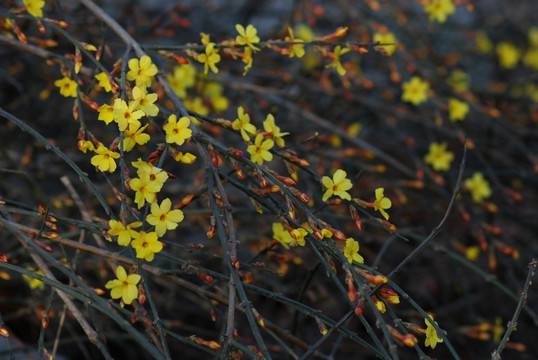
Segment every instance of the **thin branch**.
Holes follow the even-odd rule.
[[[386,276],[389,278],[393,277],[397,273],[415,257],[430,241],[436,237],[441,230],[449,215],[452,209],[456,199],[456,197],[460,190],[462,182],[463,172],[465,167],[465,163],[467,150],[466,142],[464,145],[464,150],[462,158],[460,165],[457,181],[452,194],[451,199],[443,217],[439,224],[435,227],[429,235],[403,260]]]
[[[528,291],[532,282],[533,278],[535,277],[538,264],[536,259],[532,259],[532,261],[528,265],[528,272],[523,291],[515,311],[512,318],[507,325],[507,329],[496,350],[492,354],[491,360],[501,360],[501,354],[509,340],[511,333],[517,329],[517,322],[528,296]]]

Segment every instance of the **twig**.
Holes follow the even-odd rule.
[[[456,184],[453,191],[449,204],[441,221],[423,241],[403,260],[386,276],[389,278],[393,277],[397,273],[419,253],[428,243],[430,241],[435,238],[440,231],[447,219],[455,202],[456,197],[460,190],[462,181],[463,173],[465,166],[467,147],[465,142],[464,146],[464,150],[462,158],[460,165],[459,172]]]
[[[529,289],[533,279],[536,274],[537,264],[537,259],[533,259],[528,265],[528,272],[524,287],[519,301],[511,320],[507,323],[507,327],[506,331],[497,348],[492,354],[491,360],[501,360],[501,354],[509,340],[511,333],[517,329],[517,322],[522,310],[523,306],[527,299]]]

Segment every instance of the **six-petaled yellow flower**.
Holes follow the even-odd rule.
[[[429,4],[425,6],[425,10],[429,15],[429,21],[437,21],[440,23],[444,23],[446,20],[448,15],[452,15],[456,10],[454,4],[451,0],[432,0]]]
[[[418,77],[419,76],[413,76],[411,80],[402,84],[403,93],[402,98],[403,101],[410,102],[415,105],[419,104],[426,101],[428,97],[429,84]]]
[[[158,99],[158,95],[154,93],[148,93],[146,87],[135,86],[132,91],[132,95],[135,109],[143,111],[145,115],[154,117],[158,114],[159,108],[153,103]]]
[[[131,243],[131,246],[135,249],[137,258],[144,259],[149,262],[153,261],[154,255],[162,250],[163,245],[158,239],[156,232],[151,232],[147,233],[144,231],[139,231],[137,236],[135,238]]]
[[[115,99],[113,106],[114,110],[114,115],[113,119],[118,125],[119,130],[123,131],[127,128],[129,124],[134,123],[139,123],[139,119],[145,115],[142,110],[136,110],[136,103],[130,101],[129,105],[123,100],[119,99]]]
[[[333,53],[329,55],[332,59],[332,61],[330,64],[326,65],[326,68],[330,68],[332,67],[336,68],[337,72],[341,76],[345,75],[346,71],[342,65],[340,59],[340,57],[350,51],[350,49],[345,47],[343,48],[339,45],[337,45],[334,49]]]
[[[352,238],[347,238],[344,250],[344,254],[347,260],[351,263],[354,261],[358,263],[364,263],[364,259],[359,253],[359,243]]]
[[[244,112],[243,106],[239,106],[237,112],[239,117],[233,121],[232,126],[233,130],[240,130],[242,137],[244,141],[249,141],[251,137],[247,134],[256,134],[256,127],[250,123],[250,119],[249,114]]]
[[[351,200],[351,195],[347,191],[351,189],[353,185],[349,179],[347,179],[347,174],[343,169],[338,169],[333,175],[332,179],[327,176],[323,176],[321,180],[323,184],[327,189],[322,198],[324,202],[334,195],[338,196],[343,199]]]
[[[157,74],[158,70],[156,65],[152,63],[151,57],[145,55],[138,59],[134,58],[129,60],[128,64],[129,70],[126,76],[128,81],[135,81],[137,86],[149,87],[155,75]]]
[[[121,155],[117,152],[111,151],[106,147],[101,144],[95,151],[97,155],[94,155],[91,159],[91,164],[97,167],[100,171],[104,172],[106,171],[110,172],[114,172],[117,166],[114,159],[118,159]]]
[[[178,225],[184,218],[183,212],[178,209],[171,210],[171,201],[168,197],[162,201],[160,206],[155,202],[151,204],[151,213],[146,217],[146,221],[151,225],[154,225],[156,234],[160,237],[164,235],[167,230],[171,230],[176,229]]]
[[[479,203],[483,200],[490,197],[492,193],[489,183],[485,178],[484,180],[483,174],[479,172],[475,172],[472,177],[465,180],[463,184],[463,188],[470,192],[472,196],[474,202]]]
[[[136,144],[141,145],[145,145],[150,139],[150,135],[143,132],[147,127],[149,125],[147,124],[142,127],[140,122],[133,122],[128,125],[126,130],[124,131],[123,150],[127,152],[132,150]]]
[[[264,161],[272,161],[273,155],[269,150],[273,148],[274,144],[274,141],[270,139],[264,139],[263,134],[258,134],[255,139],[254,144],[252,144],[247,147],[247,151],[251,156],[251,160],[257,164],[262,165]]]
[[[137,274],[132,274],[128,275],[125,269],[121,265],[116,268],[116,275],[117,279],[111,280],[105,284],[105,288],[111,289],[111,297],[115,299],[121,298],[124,304],[131,304],[133,300],[138,299],[138,290],[137,285],[141,278],[141,276]]]
[[[389,215],[386,213],[385,209],[387,209],[391,208],[392,204],[390,199],[386,198],[384,195],[384,188],[377,188],[375,191],[376,200],[374,202],[374,210],[379,211],[387,221],[389,219]]]
[[[23,2],[26,8],[26,11],[30,14],[35,17],[43,17],[43,13],[42,9],[45,5],[45,1],[43,0],[23,0]]]
[[[260,50],[253,44],[259,43],[260,39],[257,35],[257,30],[254,26],[250,24],[245,29],[242,25],[238,24],[235,27],[239,34],[236,38],[236,44],[241,45],[247,46],[253,50]]]
[[[469,110],[469,104],[463,101],[459,100],[455,98],[451,98],[450,97],[448,106],[449,110],[449,118],[452,122],[464,120]]]
[[[166,142],[170,144],[174,144],[181,145],[188,139],[192,136],[192,131],[189,127],[190,123],[190,119],[187,117],[181,117],[178,122],[176,115],[172,113],[168,118],[167,122],[163,128],[166,134]]]
[[[436,347],[437,343],[442,343],[443,339],[439,337],[437,331],[431,323],[426,319],[425,318],[425,323],[427,327],[426,332],[425,346],[429,346],[433,349]],[[428,315],[431,320],[433,321],[433,316],[429,315]],[[437,324],[437,322],[434,323]]]
[[[204,64],[204,74],[208,73],[209,67],[215,74],[219,71],[216,65],[221,59],[221,58],[217,51],[214,47],[215,43],[206,44],[205,53],[197,55],[197,61]]]
[[[437,143],[435,142],[430,144],[429,151],[426,155],[424,159],[425,163],[430,165],[437,171],[446,171],[450,169],[450,165],[454,158],[454,154],[447,150],[447,142]]]
[[[60,90],[60,94],[64,96],[65,97],[77,97],[77,90],[78,86],[76,82],[67,77],[63,77],[63,78],[55,81],[54,83]]]

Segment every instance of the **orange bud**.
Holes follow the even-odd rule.
[[[265,328],[265,324],[263,318],[254,307],[251,307],[251,309],[253,313],[255,318],[259,325],[263,328]]]
[[[384,287],[379,289],[379,293],[388,303],[393,304],[399,304],[400,300],[398,295],[394,290]]]
[[[46,316],[43,316],[42,321],[42,325],[43,329],[47,330],[50,321],[49,320],[48,316],[44,315]]]
[[[497,258],[496,257],[495,252],[491,249],[489,252],[489,261],[488,261],[490,269],[493,271],[496,271],[498,266]]]
[[[77,46],[75,49],[75,65],[74,70],[75,68],[75,73],[77,74],[79,73],[82,66],[82,55],[80,50]]]
[[[10,335],[7,329],[1,326],[0,327],[0,335],[4,336],[5,337],[9,337]]]
[[[354,283],[353,277],[349,268],[345,268],[345,272],[346,270],[345,281],[348,287],[348,296],[350,300],[352,303],[356,301],[357,297],[357,292],[355,288]]]
[[[257,172],[256,174],[260,183],[260,187],[262,188],[266,188],[268,186],[268,182],[266,178],[261,172]]]
[[[2,262],[7,263],[8,261],[8,259],[6,255],[4,254],[0,254],[0,262]]]
[[[359,299],[359,300],[355,309],[354,312],[356,316],[360,316],[362,313],[364,309],[365,302],[364,298]]]
[[[316,316],[314,316],[316,322],[318,326],[318,328],[321,334],[324,335],[328,332],[328,330],[324,323]]]
[[[349,206],[349,210],[351,215],[354,222],[355,227],[360,231],[364,230],[363,229],[363,226],[362,221],[361,221],[357,211],[353,206]]]
[[[386,277],[382,275],[374,275],[370,274],[364,270],[358,268],[357,272],[363,277],[367,280],[375,285],[379,285],[386,284],[388,281],[387,277]]]
[[[213,278],[209,275],[202,271],[199,271],[197,275],[205,282],[208,284],[212,284],[213,282]]]
[[[483,224],[484,229],[491,234],[495,235],[499,235],[502,233],[502,229],[499,227],[494,226],[486,224]]]
[[[322,40],[327,41],[337,39],[345,36],[346,35],[349,28],[348,27],[344,27],[340,26],[342,27],[338,27],[333,33],[326,36],[322,38]]]

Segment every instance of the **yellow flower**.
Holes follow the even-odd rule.
[[[105,284],[105,288],[111,289],[111,297],[114,299],[122,298],[122,301],[126,304],[131,304],[133,300],[138,299],[138,290],[137,285],[141,278],[141,276],[137,274],[133,274],[127,275],[125,269],[121,265],[116,268],[116,275],[117,279],[111,280]]]
[[[413,105],[417,105],[426,101],[428,97],[429,84],[418,77],[414,75],[411,80],[402,84],[403,93],[402,96],[402,100],[407,102],[411,102]]]
[[[139,159],[137,162],[132,162],[132,165],[138,169],[137,173],[139,177],[130,180],[129,185],[136,193],[135,196],[135,202],[140,209],[145,203],[145,202],[152,203],[156,201],[156,194],[161,190],[164,183],[168,178],[168,174],[163,170],[146,163]]]
[[[295,45],[291,45],[289,46],[290,50],[290,53],[289,57],[295,57],[299,58],[303,57],[305,53],[304,46],[303,44],[299,44]],[[288,30],[289,36],[285,37],[285,41],[298,42],[303,42],[303,40],[299,38],[294,38],[294,33],[291,27],[288,27]]]
[[[196,156],[192,154],[187,152],[188,153],[176,152],[178,153],[174,155],[174,160],[180,163],[188,164],[192,164],[196,160]]]
[[[527,50],[522,60],[523,64],[529,68],[536,70],[538,70],[538,47],[534,48],[532,48]]]
[[[376,32],[373,36],[373,40],[374,42],[378,42],[381,44],[393,44],[391,45],[377,45],[376,47],[384,49],[387,53],[392,55],[396,50],[397,44],[397,40],[394,34],[391,32],[382,33]]]
[[[222,95],[223,91],[222,85],[216,82],[207,82],[204,87],[202,93],[204,98],[209,99],[209,100],[214,111],[218,113],[226,110],[229,106],[229,102],[227,98]]]
[[[425,12],[429,14],[429,21],[433,21],[435,20],[443,24],[446,20],[448,15],[452,15],[455,11],[455,7],[452,0],[432,0],[429,4],[425,6]]]
[[[138,234],[132,242],[131,246],[135,249],[137,258],[145,259],[145,260],[150,262],[154,259],[154,255],[162,250],[163,246],[162,244],[158,239],[156,232],[151,232],[147,233],[144,231],[139,231]]]
[[[520,59],[520,52],[516,46],[510,42],[502,42],[496,45],[496,51],[501,68],[512,69],[516,67]]]
[[[252,54],[253,50],[251,48],[247,47],[245,48],[244,49],[244,53],[242,58],[242,62],[245,63],[244,72],[243,71],[243,76],[247,75],[246,74],[252,66],[253,60]]]
[[[249,114],[244,112],[243,106],[239,106],[237,112],[239,117],[233,121],[232,126],[233,130],[240,130],[242,137],[244,141],[249,141],[250,137],[248,133],[252,134],[256,134],[256,127],[250,123],[250,119]]]
[[[62,79],[57,80],[54,82],[55,86],[59,87],[60,89],[60,94],[64,96],[65,97],[77,97],[77,90],[78,86],[76,82],[67,77],[63,77]]]
[[[430,144],[429,148],[429,152],[424,158],[425,163],[430,165],[437,171],[446,171],[450,169],[450,164],[454,158],[454,154],[451,152],[446,150],[447,146],[447,142],[437,143],[435,142]]]
[[[148,55],[143,55],[139,60],[135,58],[129,60],[128,65],[130,70],[127,74],[127,80],[131,81],[135,81],[137,86],[149,87],[150,86],[154,76],[157,74],[158,70],[155,64],[153,64],[151,59]]]
[[[472,197],[474,202],[479,203],[483,200],[490,197],[492,193],[491,189],[487,180],[484,178],[482,173],[476,171],[471,178],[468,178],[464,181],[463,186],[467,191],[471,192]]]
[[[274,141],[270,139],[264,139],[263,134],[258,134],[255,139],[254,144],[248,146],[247,151],[251,156],[251,160],[257,164],[262,165],[264,161],[272,161],[273,155],[269,150],[273,148],[274,144]]]
[[[157,100],[158,96],[157,94],[153,93],[148,94],[146,87],[135,86],[132,91],[132,95],[134,103],[133,108],[137,110],[141,110],[146,114],[144,115],[155,117],[159,112],[159,108],[153,103]]]
[[[172,89],[178,97],[182,98],[186,97],[186,90],[194,86],[196,77],[196,68],[190,64],[184,65],[177,65],[174,69],[173,74],[168,74],[166,77]]]
[[[188,139],[192,136],[192,131],[189,127],[190,123],[190,119],[187,117],[181,117],[178,122],[175,114],[171,114],[168,118],[167,122],[163,128],[166,134],[166,143],[181,145]]]
[[[45,284],[40,280],[24,274],[22,276],[27,282],[31,289],[35,289],[44,290]],[[33,271],[33,272],[42,276],[44,276],[44,273],[40,270],[36,270],[32,267],[28,267],[27,270]]]
[[[150,136],[143,132],[148,125],[147,124],[141,127],[140,121],[135,123],[130,123],[125,131],[124,130],[123,150],[127,152],[132,150],[136,144],[140,145],[144,145],[150,140]]]
[[[119,99],[115,99],[113,106],[114,110],[114,120],[118,125],[119,131],[125,131],[129,124],[134,123],[139,123],[139,119],[145,115],[142,110],[136,110],[136,102],[130,102],[128,106],[124,100]]]
[[[167,198],[162,201],[160,206],[155,202],[151,204],[151,213],[146,218],[147,223],[155,226],[155,231],[158,237],[162,237],[167,230],[171,230],[176,229],[178,225],[184,218],[183,212],[178,209],[171,210],[171,202],[169,198]]]
[[[309,234],[308,233],[305,229],[301,228],[297,228],[297,229],[292,230],[290,234],[293,240],[294,240],[291,245],[294,246],[298,245],[301,246],[305,246],[305,236]]]
[[[461,101],[455,98],[451,98],[448,105],[449,109],[449,118],[452,122],[465,120],[464,119],[469,110],[469,104],[463,101]]]
[[[273,223],[272,226],[273,235],[273,239],[275,239],[287,249],[293,244],[295,240],[293,239],[291,235],[284,227],[281,223]]]
[[[427,327],[426,332],[425,346],[429,346],[433,349],[436,347],[437,343],[442,343],[443,339],[439,337],[437,331],[429,321],[425,319],[425,323]],[[431,320],[433,321],[433,317],[432,315],[428,315]],[[437,324],[437,322],[434,323]]]
[[[91,141],[85,140],[80,140],[77,145],[80,151],[81,151],[86,154],[87,150],[94,151],[95,149],[94,145]]]
[[[260,49],[253,45],[259,43],[261,39],[257,35],[257,30],[254,26],[249,24],[245,29],[242,25],[238,24],[235,27],[239,34],[236,38],[236,43],[239,45],[249,46],[248,47],[255,51]]]
[[[476,34],[475,40],[477,48],[480,53],[486,54],[491,52],[493,48],[493,45],[491,41],[488,37],[486,32],[484,31],[478,31]]]
[[[142,223],[138,221],[125,226],[119,221],[114,220],[110,220],[109,225],[110,229],[106,232],[111,235],[118,237],[118,244],[122,246],[128,246],[133,238],[135,238],[138,234],[138,232],[132,229],[142,226]]]
[[[389,219],[389,215],[385,212],[385,209],[389,209],[392,205],[391,200],[385,197],[384,196],[384,188],[377,188],[375,191],[376,200],[374,202],[374,210],[379,211],[387,221]]]
[[[279,127],[275,124],[274,116],[272,114],[268,114],[267,119],[263,122],[263,126],[268,135],[271,135],[276,143],[281,148],[285,146],[285,142],[283,138],[283,136],[289,135],[289,132],[281,132]]]
[[[104,72],[98,73],[100,74],[95,75],[95,77],[98,81],[99,86],[103,88],[106,92],[110,92],[112,91],[112,87],[107,74]]]
[[[347,260],[351,263],[354,261],[358,263],[364,263],[364,260],[362,256],[358,254],[359,250],[359,243],[352,238],[348,238],[345,245],[344,254]]]
[[[538,47],[538,26],[532,26],[528,31],[528,39],[530,46],[534,48]]]
[[[324,202],[334,195],[338,196],[343,199],[351,200],[351,195],[347,191],[351,189],[353,185],[349,179],[347,179],[347,174],[343,169],[338,169],[333,175],[332,179],[327,176],[323,176],[321,180],[323,184],[327,189],[322,198]]]
[[[98,108],[99,116],[98,115],[98,120],[100,120],[104,121],[107,125],[114,120],[114,114],[115,112],[114,107],[107,104],[104,104]]]
[[[446,81],[448,85],[452,87],[455,91],[461,92],[466,91],[469,89],[470,83],[470,78],[468,74],[463,71],[459,69],[454,69],[449,76]]]
[[[299,24],[295,26],[295,32],[298,36],[300,38],[305,40],[303,41],[311,41],[313,40],[315,36],[313,31],[311,27],[306,24]]]
[[[209,67],[215,74],[219,71],[216,65],[220,60],[221,58],[217,50],[214,49],[215,43],[207,43],[204,54],[199,54],[197,57],[197,61],[204,64],[204,74],[208,73]]]
[[[43,13],[42,9],[45,5],[45,1],[43,0],[23,0],[23,2],[26,8],[26,11],[30,14],[35,17],[43,17]]]
[[[345,75],[346,71],[343,67],[340,61],[340,57],[350,51],[350,49],[345,47],[343,48],[339,45],[338,45],[334,48],[334,52],[329,56],[332,57],[332,61],[330,64],[326,65],[326,68],[330,68],[332,67],[336,68],[337,72],[341,76]]]
[[[104,172],[107,171],[113,173],[117,167],[114,159],[118,159],[121,155],[119,153],[111,151],[106,147],[101,144],[95,151],[98,155],[94,155],[91,159],[91,164],[97,167],[100,171]]]

